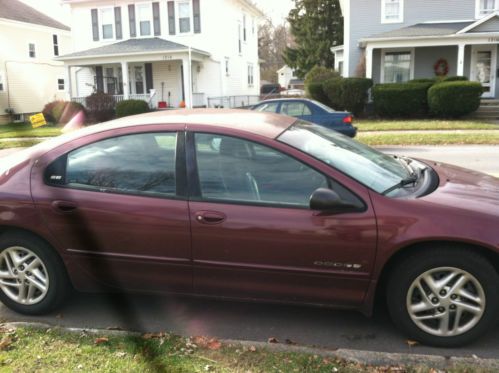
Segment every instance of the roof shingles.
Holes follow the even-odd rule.
[[[444,36],[456,34],[457,32],[474,23],[474,21],[468,21],[464,22],[456,22],[434,23],[421,23],[378,34],[365,38],[365,40],[374,39],[397,38],[404,38],[434,36]]]
[[[53,19],[29,6],[17,0],[0,0],[0,18],[12,20],[27,23],[39,25],[69,31],[69,27]]]

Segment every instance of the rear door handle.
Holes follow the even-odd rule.
[[[203,224],[212,225],[219,224],[226,220],[226,215],[220,212],[210,211],[200,211],[195,213],[196,221]]]
[[[67,214],[70,213],[74,212],[77,208],[77,204],[73,202],[67,201],[53,201],[52,204],[52,208],[58,212]]]

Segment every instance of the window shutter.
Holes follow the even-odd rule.
[[[114,8],[115,20],[116,39],[122,39],[122,24],[121,11],[121,7],[116,7]]]
[[[92,26],[93,38],[94,41],[98,41],[99,39],[99,35],[98,16],[98,10],[96,9],[91,9]]]
[[[145,63],[145,71],[146,89],[146,93],[149,93],[152,88],[153,90],[153,78],[152,67],[152,63]]]
[[[153,2],[152,4],[153,14],[154,34],[156,36],[160,36],[161,34],[160,15],[160,9],[159,2]]]
[[[135,5],[133,4],[131,4],[129,5],[128,6],[129,19],[130,37],[134,38],[135,36],[136,38],[136,30],[135,11]]]
[[[170,35],[174,35],[176,34],[175,19],[175,2],[173,1],[168,1],[168,13],[169,29],[169,33]]]
[[[95,69],[96,74],[95,79],[96,86],[97,90],[97,92],[103,92],[104,90],[103,68],[102,66],[101,66],[96,66]]]
[[[193,0],[193,15],[194,29],[194,33],[200,33],[201,31],[200,6],[200,0]]]

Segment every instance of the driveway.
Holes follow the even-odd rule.
[[[441,349],[418,346],[409,346],[404,338],[392,325],[383,306],[378,307],[374,318],[370,319],[356,312],[292,306],[260,304],[173,297],[145,296],[130,296],[124,297],[104,295],[75,294],[65,307],[57,313],[41,317],[28,317],[13,313],[0,304],[0,319],[10,321],[35,321],[72,327],[95,328],[119,327],[123,329],[146,331],[169,331],[183,335],[208,335],[222,338],[261,341],[266,341],[270,336],[282,341],[289,339],[299,344],[323,347],[332,349],[345,348],[386,352],[402,352],[451,356],[470,356],[475,355],[482,358],[499,358],[499,327],[474,344],[460,349]],[[385,147],[383,151],[436,160],[468,167],[499,176],[499,147],[491,146],[450,146],[446,147]],[[0,150],[0,157],[7,152]]]

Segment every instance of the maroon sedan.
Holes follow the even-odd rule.
[[[172,293],[353,308],[370,315],[376,298],[385,296],[393,321],[411,338],[433,345],[452,346],[469,342],[494,326],[499,315],[499,180],[486,175],[438,163],[385,155],[327,128],[284,116],[244,111],[205,110],[141,115],[94,126],[44,143],[0,160],[0,300],[9,307],[24,314],[42,314],[60,305],[72,287],[82,291],[112,291]]]

